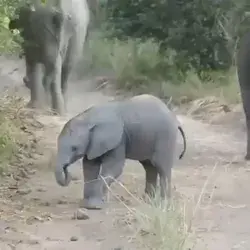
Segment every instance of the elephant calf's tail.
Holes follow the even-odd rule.
[[[184,148],[182,152],[179,157],[179,159],[183,159],[182,158],[184,155],[186,151],[186,137],[184,132],[181,126],[178,126],[178,128],[183,138]]]

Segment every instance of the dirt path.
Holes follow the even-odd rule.
[[[66,119],[48,116],[43,116],[38,119],[47,127],[43,132],[37,132],[44,144],[44,154],[39,160],[37,171],[18,183],[21,193],[9,195],[8,187],[4,185],[0,186],[0,192],[8,194],[8,197],[0,202],[0,249],[26,249],[71,250],[88,249],[96,250],[127,249],[142,249],[134,238],[132,233],[127,224],[127,210],[113,195],[102,211],[89,211],[89,220],[72,220],[72,216],[78,207],[82,196],[82,175],[80,163],[76,163],[70,168],[73,175],[78,177],[68,188],[62,188],[56,184],[52,170],[48,165],[49,154],[55,146],[56,135]],[[208,250],[250,249],[250,184],[250,169],[242,159],[245,146],[244,132],[239,124],[239,130],[225,129],[220,125],[209,125],[184,116],[179,116],[187,135],[188,145],[188,150],[184,160],[179,162],[174,171],[173,182],[177,191],[190,200],[198,201],[201,192],[203,193],[193,224],[197,234],[197,243],[193,250]],[[27,90],[22,87],[23,66],[20,61],[0,58],[1,78],[2,87],[11,85],[16,86],[21,96],[27,95]],[[114,98],[98,92],[84,92],[83,83],[76,83],[77,88],[72,91],[71,95],[74,99],[70,103],[69,111],[71,116],[93,104],[102,102]],[[143,193],[144,173],[138,163],[128,160],[121,181],[134,195],[139,196]],[[134,204],[130,196],[117,185],[112,188],[126,204]],[[13,72],[14,68],[20,68]]]

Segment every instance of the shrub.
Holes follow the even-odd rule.
[[[8,53],[15,53],[20,51],[19,40],[20,42],[20,37],[18,32],[11,33],[8,28],[9,21],[11,17],[15,16],[15,10],[18,5],[22,4],[26,1],[24,0],[0,0],[0,52],[5,54]]]

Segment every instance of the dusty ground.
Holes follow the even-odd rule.
[[[88,212],[90,218],[86,220],[72,220],[72,216],[78,207],[82,194],[82,174],[79,162],[70,168],[74,176],[78,176],[78,180],[73,181],[69,187],[63,188],[56,184],[52,170],[48,163],[52,150],[55,146],[56,135],[66,119],[47,116],[39,116],[39,121],[45,125],[45,130],[36,130],[44,149],[44,154],[37,157],[36,171],[17,181],[11,179],[4,181],[0,187],[1,196],[0,203],[0,249],[26,249],[71,250],[86,249],[99,250],[124,249],[142,249],[133,236],[132,232],[126,224],[127,209],[112,194],[104,210]],[[197,240],[194,250],[208,250],[250,249],[250,182],[250,168],[243,160],[245,145],[245,135],[243,117],[241,111],[229,120],[230,124],[226,126],[220,123],[215,125],[201,122],[185,116],[179,116],[187,135],[188,145],[188,150],[184,159],[175,167],[173,183],[177,191],[189,199],[197,202],[202,191],[204,191],[192,226],[196,230]],[[23,63],[15,59],[7,59],[0,58],[1,89],[5,87],[16,86],[20,95],[27,96],[27,91],[22,85]],[[90,105],[114,98],[99,92],[84,92],[84,82],[74,83],[75,89],[71,92],[72,100],[69,104],[70,117]],[[121,180],[132,193],[140,196],[143,191],[144,173],[139,163],[128,161]],[[126,204],[134,204],[130,196],[117,185],[112,188]],[[9,188],[13,183],[17,185],[18,192]],[[70,238],[75,236],[75,240]]]

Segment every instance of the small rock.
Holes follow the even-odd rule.
[[[73,235],[70,239],[70,241],[78,241],[78,237],[74,236]]]
[[[88,220],[90,218],[89,215],[88,215],[86,210],[82,209],[78,209],[74,214],[73,219],[82,220]]]
[[[37,172],[34,168],[33,171],[31,168],[29,171],[28,169],[28,173],[31,175],[33,175]]]
[[[44,188],[38,188],[37,191],[40,192],[45,192],[48,191]]]
[[[80,178],[76,176],[74,176],[72,175],[71,179],[73,180],[71,181],[76,181],[80,180]]]
[[[104,238],[98,238],[97,241],[100,242],[104,241],[106,239]]]
[[[26,224],[31,225],[39,221],[39,222],[43,222],[45,220],[37,216],[30,216],[30,217],[26,219]]]
[[[26,195],[30,193],[31,193],[31,189],[26,188],[28,189],[25,188],[23,189],[19,189],[18,188],[17,193],[21,195]]]
[[[31,198],[31,200],[36,202],[41,200],[39,199],[41,198],[35,197],[33,198]]]
[[[64,200],[58,200],[57,204],[67,204],[68,202]]]
[[[30,239],[29,242],[30,245],[34,245],[39,244],[39,240],[37,239]]]
[[[44,206],[50,206],[51,205],[50,202],[41,202],[40,204]]]
[[[23,168],[21,169],[20,170],[19,176],[24,178],[28,178],[29,176],[28,172],[24,169]]]

